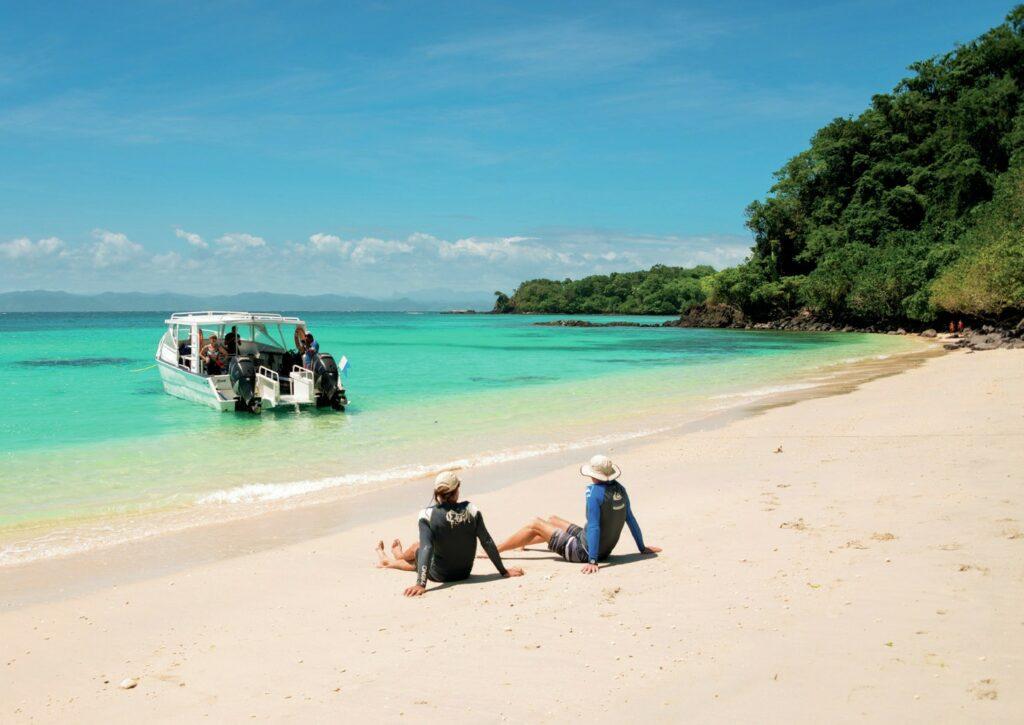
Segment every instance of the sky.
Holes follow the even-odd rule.
[[[418,289],[507,290],[534,276],[558,278],[645,268],[655,264],[728,266],[743,260],[751,244],[743,209],[767,193],[775,172],[829,120],[862,112],[874,93],[891,91],[912,62],[947,51],[1000,23],[1012,4],[973,0],[797,2],[262,2],[49,2],[0,4],[0,292],[10,290],[343,293],[387,297]]]

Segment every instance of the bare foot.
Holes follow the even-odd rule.
[[[392,542],[391,549],[394,559],[401,559],[404,552],[404,549],[401,544],[400,539],[397,538]]]
[[[375,552],[379,558],[381,565],[383,565],[387,560],[384,547],[384,543],[381,539],[377,544],[375,548]]]

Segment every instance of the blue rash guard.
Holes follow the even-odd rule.
[[[624,524],[627,524],[641,554],[645,549],[641,529],[632,512],[628,495],[624,487],[616,480],[606,483],[593,483],[586,488],[586,520],[585,534],[589,563],[595,564],[606,559],[611,553],[618,541]]]

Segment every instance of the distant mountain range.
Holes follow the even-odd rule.
[[[116,312],[139,311],[167,312],[212,309],[256,311],[294,311],[313,312],[336,311],[442,311],[452,309],[490,310],[493,305],[493,294],[481,292],[459,292],[443,289],[431,289],[411,292],[400,298],[377,299],[333,294],[302,295],[261,292],[207,296],[167,293],[110,292],[86,295],[55,291],[37,290],[0,293],[0,312]]]

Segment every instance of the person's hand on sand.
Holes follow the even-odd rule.
[[[587,563],[582,568],[582,573],[587,574],[591,574],[596,573],[600,570],[597,564]]]
[[[642,553],[647,554],[656,554],[662,551],[662,547],[650,546],[645,546],[645,547]]]
[[[507,574],[505,575],[508,577],[518,577],[524,575],[524,570],[519,567],[507,567],[506,570]]]
[[[405,589],[404,595],[408,597],[414,597],[423,595],[426,591],[425,587],[418,585],[414,585]]]

